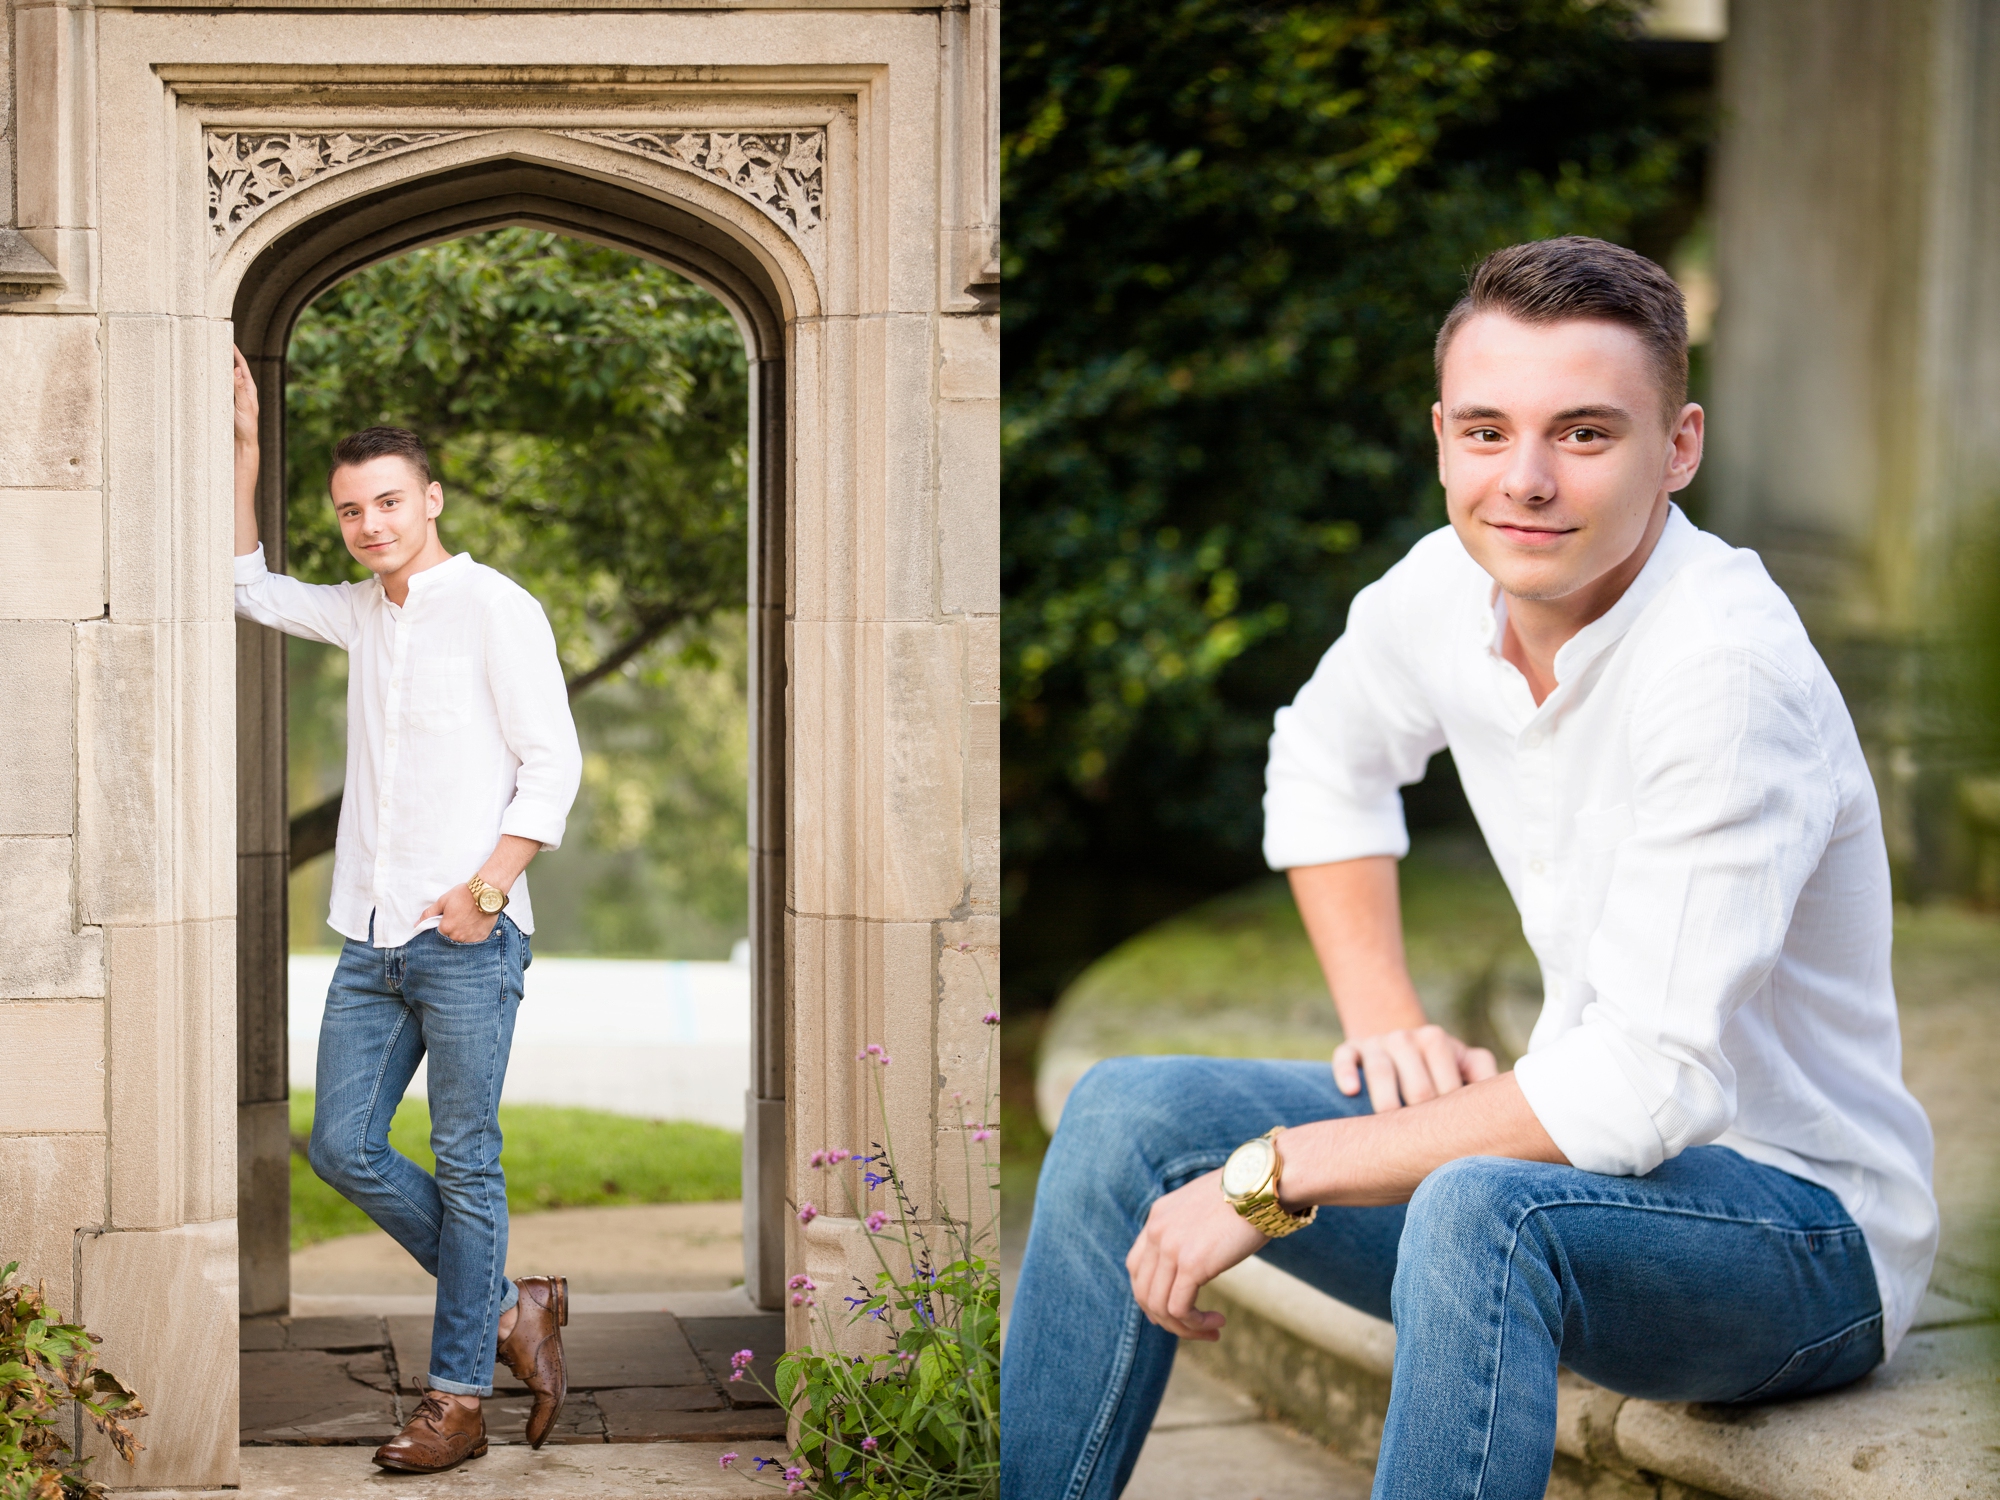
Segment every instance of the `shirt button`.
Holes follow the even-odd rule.
[[[1530,872],[1536,875],[1540,875],[1544,873],[1544,862],[1538,858],[1529,862],[1529,867]]]

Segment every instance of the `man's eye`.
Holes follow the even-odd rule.
[[[1599,440],[1604,436],[1599,430],[1587,428],[1580,428],[1573,431],[1571,435],[1576,442],[1588,444]]]
[[[1485,442],[1498,442],[1502,437],[1496,429],[1488,428],[1479,428],[1471,431],[1468,435],[1476,441]]]

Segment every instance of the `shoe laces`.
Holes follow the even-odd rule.
[[[434,1427],[441,1428],[450,1415],[448,1406],[434,1393],[426,1392],[411,1419],[412,1424],[426,1421]]]

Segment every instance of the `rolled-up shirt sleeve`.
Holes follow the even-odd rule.
[[[347,649],[353,644],[357,628],[352,584],[318,585],[269,571],[261,543],[254,551],[234,558],[234,609],[240,617],[283,632]]]
[[[1516,1079],[1537,1118],[1574,1166],[1608,1175],[1643,1175],[1687,1148],[1712,1141],[1732,1126],[1737,1110],[1736,1076],[1722,1049],[1723,1031],[1736,1011],[1763,984],[1780,957],[1798,898],[1833,836],[1841,793],[1815,717],[1813,692],[1779,665],[1748,649],[1718,648],[1679,664],[1650,686],[1629,725],[1635,775],[1630,828],[1613,850],[1602,908],[1585,948],[1583,978],[1592,992],[1577,1024],[1518,1061]]]
[[[1280,870],[1379,855],[1401,858],[1410,848],[1399,788],[1421,779],[1430,757],[1445,746],[1445,736],[1436,713],[1406,662],[1396,615],[1406,562],[1355,596],[1344,634],[1332,645],[1292,704],[1277,713],[1267,761],[1263,851],[1270,868]]]
[[[503,602],[494,612],[492,639],[487,654],[488,678],[505,743],[519,762],[515,793],[502,818],[501,833],[534,840],[549,850],[560,846],[568,814],[580,787],[582,758],[552,629],[538,602],[524,593]]]

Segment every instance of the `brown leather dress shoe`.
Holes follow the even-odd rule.
[[[434,1473],[447,1470],[468,1459],[485,1455],[489,1449],[481,1409],[443,1400],[435,1393],[426,1393],[413,1416],[396,1438],[376,1450],[372,1460],[384,1469],[409,1473]]]
[[[531,1275],[516,1280],[519,1297],[516,1322],[509,1336],[499,1344],[499,1356],[535,1397],[525,1433],[532,1449],[541,1447],[560,1414],[567,1392],[566,1367],[560,1329],[568,1323],[567,1278]]]

